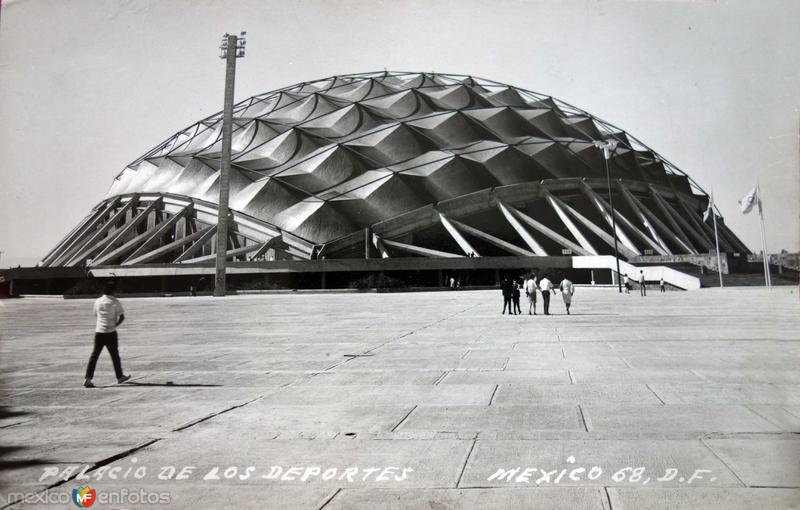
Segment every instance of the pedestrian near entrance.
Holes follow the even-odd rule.
[[[105,286],[102,296],[94,302],[94,311],[97,318],[96,323],[93,349],[86,370],[84,386],[88,388],[94,387],[92,380],[98,359],[104,347],[108,350],[111,357],[118,384],[124,383],[131,378],[123,373],[118,348],[118,339],[117,328],[125,319],[123,307],[118,299],[114,296],[115,290],[115,285],[109,281]]]
[[[645,278],[643,272],[643,270],[640,270],[639,282],[640,288],[640,295],[642,296],[646,296],[646,291]]]
[[[512,296],[512,300],[515,314],[521,314],[520,299],[521,292],[519,284],[516,277],[513,282]]]
[[[571,300],[574,293],[574,286],[572,282],[568,279],[564,277],[560,284],[559,288],[562,294],[562,297],[565,304],[567,314],[569,315],[570,313]]]
[[[539,282],[543,300],[543,307],[545,315],[549,315],[549,307],[551,291],[553,290],[553,286],[552,282],[548,279],[547,275],[543,275],[542,279]]]
[[[660,292],[663,293],[665,292],[665,282],[663,276],[662,276],[660,280]]]
[[[529,306],[529,315],[531,315],[531,311],[532,309],[534,316],[536,313],[537,295],[538,281],[535,274],[531,274],[525,283],[525,289],[527,298],[528,296]]]
[[[625,293],[628,294],[630,293],[631,283],[630,285],[630,280],[627,274],[625,274],[623,280],[623,284],[625,288]]]
[[[514,313],[512,301],[513,289],[512,284],[508,276],[505,276],[503,281],[501,284],[501,289],[504,302],[502,315],[506,313],[506,308],[508,308],[509,315]]]

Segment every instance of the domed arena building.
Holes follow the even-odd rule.
[[[703,221],[710,197],[687,175],[631,135],[605,121],[553,97],[488,80],[463,75],[385,71],[337,76],[298,84],[249,98],[235,105],[230,184],[229,261],[255,267],[254,263],[364,259],[476,259],[502,257],[563,257],[613,255],[615,228],[620,259],[632,261],[648,256],[665,257],[707,254],[715,248],[712,221]],[[41,266],[161,268],[161,274],[177,274],[174,269],[214,263],[221,146],[222,112],[190,125],[136,160],[115,177],[106,197],[41,261]],[[720,250],[730,252],[750,252],[718,216]],[[608,161],[598,143],[617,141]]]

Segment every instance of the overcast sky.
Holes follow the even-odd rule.
[[[35,263],[105,196],[113,178],[123,167],[180,129],[221,109],[225,70],[217,50],[222,33],[247,30],[247,57],[238,63],[236,101],[291,84],[337,74],[381,70],[433,71],[472,74],[555,96],[625,129],[681,168],[709,192],[713,185],[718,206],[726,221],[753,251],[761,249],[757,215],[742,216],[736,203],[760,178],[769,251],[799,250],[800,140],[800,1],[468,1],[420,0],[413,2],[364,0],[276,1],[99,0],[91,1],[3,0],[0,15],[0,236],[1,266]]]

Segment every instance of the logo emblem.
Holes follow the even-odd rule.
[[[96,491],[87,486],[73,489],[72,494],[72,501],[77,507],[84,508],[92,506],[95,502],[96,498]]]

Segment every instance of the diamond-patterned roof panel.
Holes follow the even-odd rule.
[[[388,95],[362,101],[360,104],[377,116],[386,119],[406,119],[413,116],[427,115],[434,111],[426,102],[422,100],[414,90],[406,90]]]
[[[283,210],[274,217],[276,226],[293,234],[305,239],[310,239],[317,235],[329,239],[334,239],[348,234],[359,228],[354,225],[333,206],[331,202],[313,198],[309,198]]]
[[[460,112],[447,112],[449,113],[435,114],[407,123],[442,148],[456,148],[485,139],[495,139],[496,137]]]
[[[201,159],[193,159],[174,177],[169,182],[165,184],[161,190],[163,192],[181,195],[194,196],[193,191],[198,188],[210,177],[216,176],[216,169],[212,168]]]
[[[528,102],[523,98],[517,90],[512,87],[505,87],[503,89],[485,94],[485,96],[491,104],[498,106],[508,106],[523,107],[528,106]]]
[[[516,148],[502,144],[501,145],[480,150],[467,150],[462,153],[462,157],[479,163],[488,170],[501,185],[507,185],[539,180],[553,177],[552,173],[547,170],[535,160]]]
[[[301,201],[301,196],[295,191],[281,184],[278,180],[267,177],[248,185],[238,193],[231,196],[230,205],[232,209],[240,211],[255,217],[272,217]]]
[[[511,138],[525,136],[545,136],[543,132],[537,128],[531,123],[511,109],[507,107],[495,107],[491,108],[467,110],[464,113],[484,126],[499,138],[505,140]]]
[[[366,160],[379,166],[387,166],[408,160],[421,154],[432,147],[432,143],[403,124],[398,124],[389,127],[381,126],[358,138],[349,140],[345,145],[362,155]]]
[[[412,209],[422,207],[427,204],[424,197],[407,185],[399,175],[387,170],[371,170],[334,189],[325,193],[341,212],[360,228],[391,218]]]
[[[397,172],[411,188],[425,193],[433,198],[437,202],[495,186],[499,184],[485,167],[478,165],[466,165],[461,158],[453,154],[438,152],[431,152],[398,166],[392,167],[393,171]]]
[[[335,186],[365,171],[365,165],[352,152],[341,146],[335,146],[331,148],[320,149],[298,164],[274,174],[274,177],[295,187],[313,194]]]
[[[230,196],[234,196],[243,190],[253,182],[246,177],[235,168],[231,168],[229,178]],[[217,178],[210,182],[210,184],[198,198],[209,201],[215,201],[219,195],[219,181],[218,179],[219,173],[212,174]]]
[[[379,124],[375,119],[355,103],[304,123],[300,126],[306,131],[325,139],[337,139],[354,133],[358,130],[367,130]]]
[[[440,109],[447,110],[458,110],[470,107],[476,104],[480,106],[489,104],[488,102],[479,100],[477,95],[467,87],[462,85],[452,85],[445,87],[421,90],[421,92]]]

